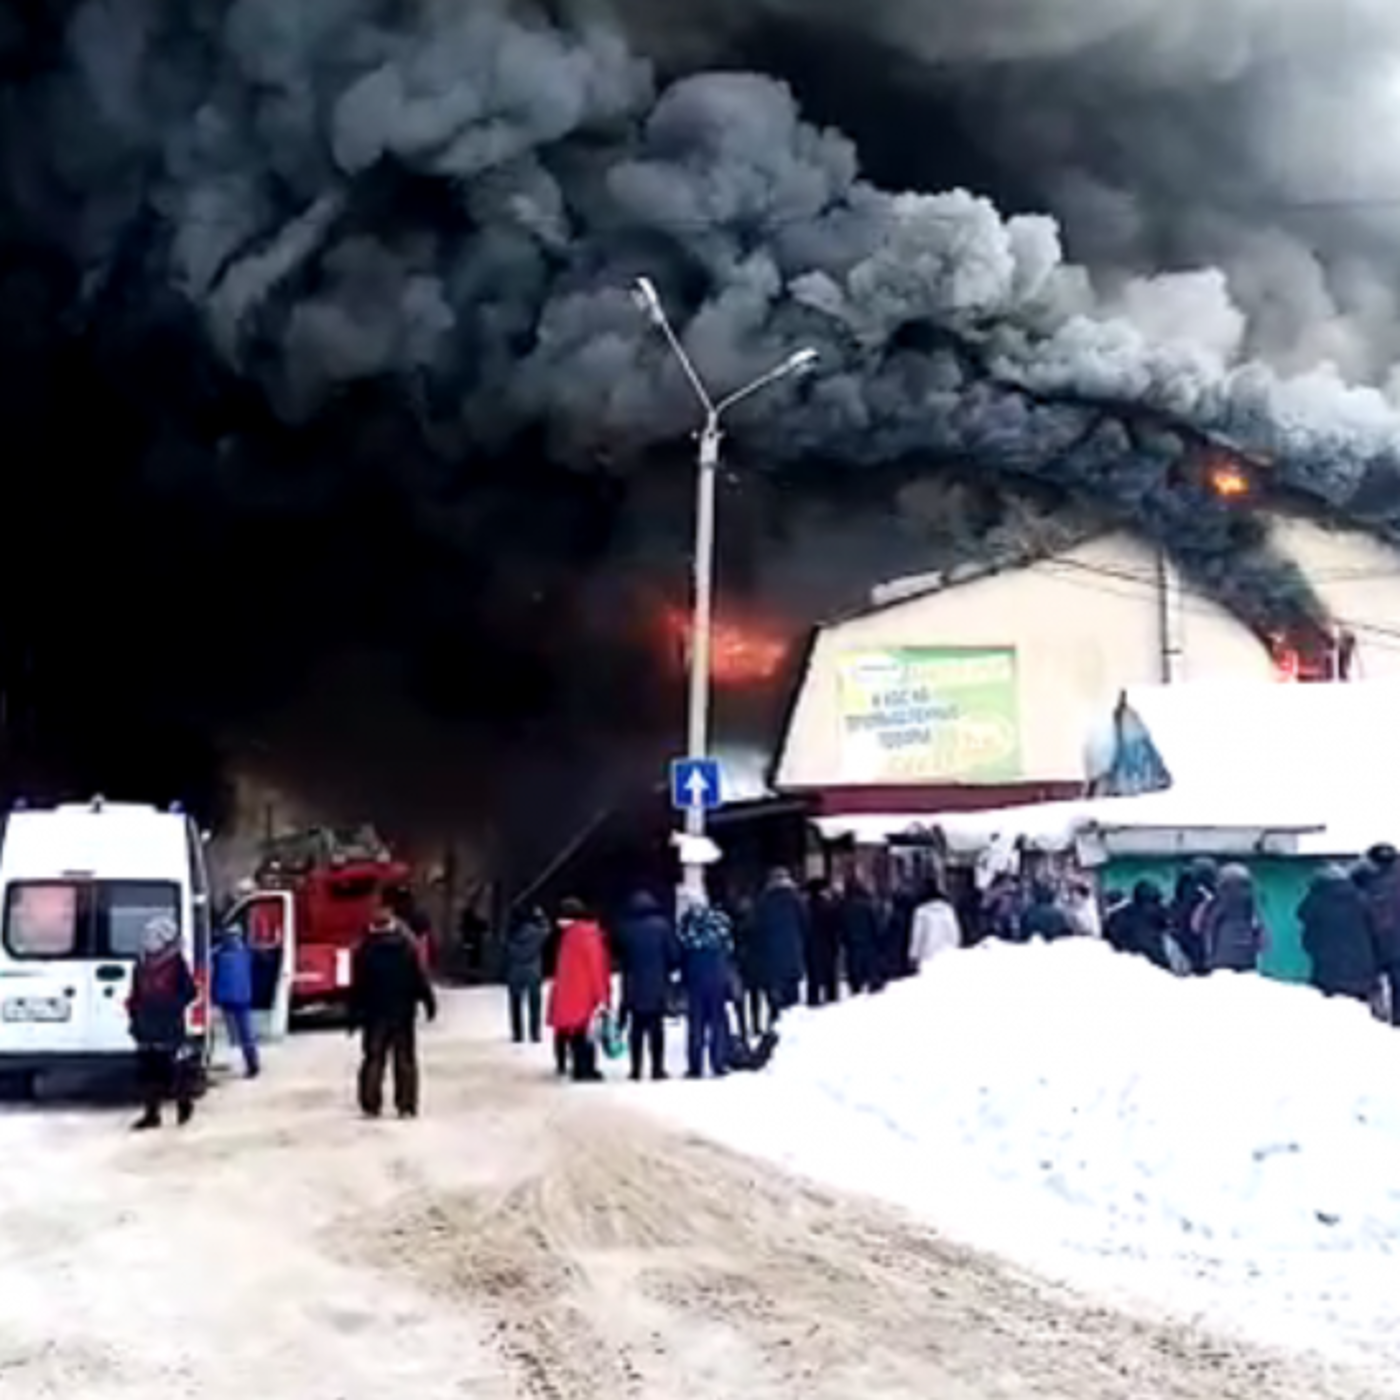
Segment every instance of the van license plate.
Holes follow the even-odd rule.
[[[3,1004],[3,1019],[7,1022],[65,1022],[71,1019],[71,1003],[66,997],[48,998],[9,998]]]

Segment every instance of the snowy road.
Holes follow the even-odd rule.
[[[947,1245],[893,1214],[798,1185],[775,1170],[678,1136],[627,1109],[627,1090],[557,1087],[541,1057],[492,1044],[479,996],[450,997],[443,1022],[425,1034],[426,1116],[417,1123],[360,1124],[347,1107],[352,1048],[342,1035],[310,1035],[275,1051],[264,1082],[223,1086],[189,1130],[132,1138],[122,1116],[98,1109],[15,1110],[0,1117],[0,1389],[8,1400],[81,1395],[86,1400],[248,1400],[377,1400],[402,1393],[423,1400],[779,1400],[1060,1398],[1190,1400],[1357,1400],[1371,1394],[1354,1378],[1117,1317]]]

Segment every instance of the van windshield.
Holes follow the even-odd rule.
[[[167,916],[181,927],[179,886],[173,882],[147,881],[36,881],[11,883],[6,890],[3,939],[5,948],[16,959],[93,958],[131,959],[139,955],[146,925],[154,916]]]

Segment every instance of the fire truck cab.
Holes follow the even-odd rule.
[[[240,927],[254,956],[254,1005],[264,1036],[285,1036],[294,1013],[314,1008],[337,1009],[349,1000],[353,951],[364,934],[384,893],[408,885],[409,866],[395,860],[373,829],[345,830],[319,827],[265,843],[254,882],[257,888],[234,903],[223,922]]]

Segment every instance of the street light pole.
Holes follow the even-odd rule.
[[[708,756],[709,732],[716,496],[721,432],[718,413],[710,407],[700,434],[697,464],[696,518],[693,569],[693,611],[689,684],[687,756],[693,759]],[[692,902],[705,902],[704,866],[693,860],[684,861],[682,889]],[[694,801],[685,809],[685,834],[696,839],[705,836],[705,807]]]
[[[694,543],[693,612],[690,659],[687,737],[688,759],[697,760],[708,757],[715,546],[716,489],[723,415],[738,403],[779,380],[807,370],[816,360],[816,351],[802,348],[748,385],[715,402],[670,323],[654,285],[646,278],[638,278],[634,287],[638,305],[664,337],[693,390],[705,414],[698,440],[695,539]],[[683,861],[682,894],[691,902],[702,903],[706,901],[705,865],[691,855]],[[706,813],[702,801],[694,800],[685,809],[684,835],[696,842],[705,835]]]

